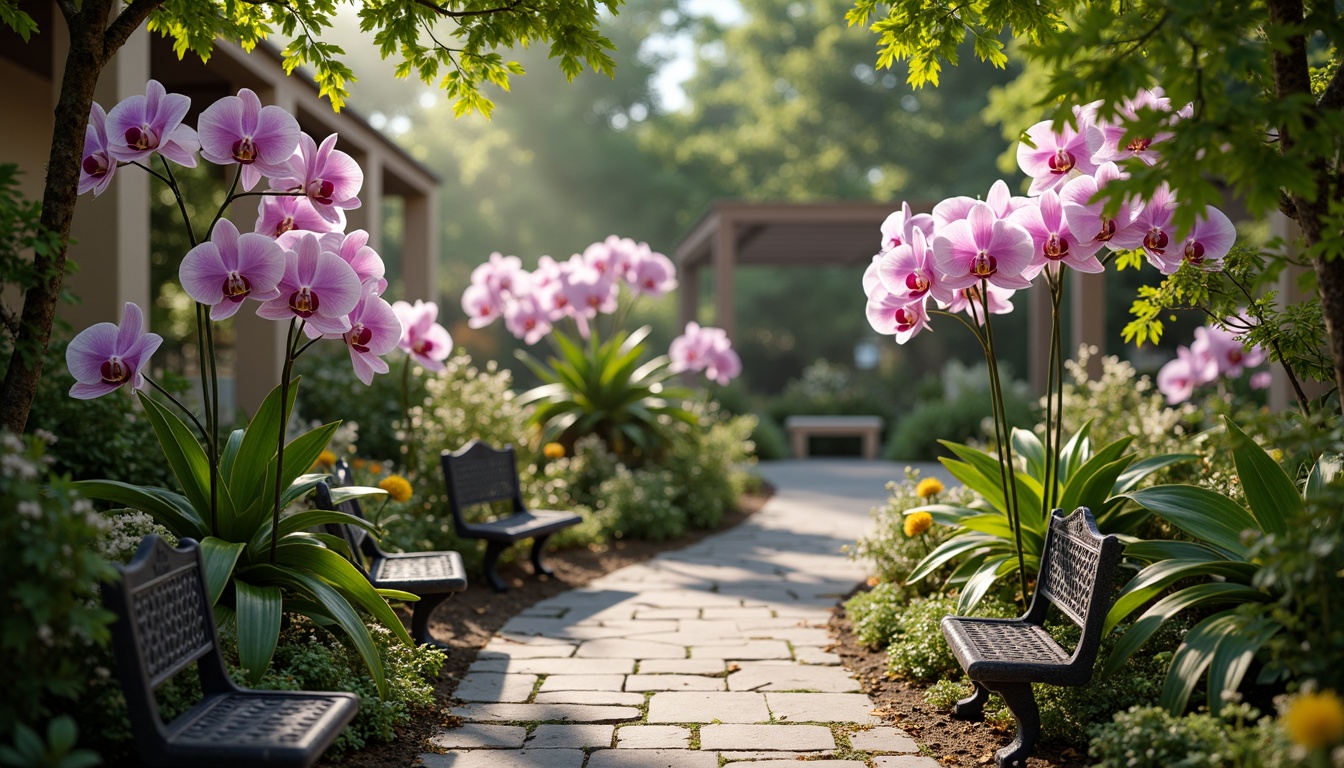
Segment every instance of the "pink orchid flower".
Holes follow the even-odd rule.
[[[677,288],[676,267],[669,258],[663,254],[650,250],[646,245],[633,253],[631,265],[626,273],[627,283],[636,295],[661,296]]]
[[[879,287],[869,298],[866,307],[866,316],[872,328],[880,334],[895,336],[897,343],[904,344],[922,331],[930,328],[925,304],[928,299],[901,299]]]
[[[1045,268],[1065,264],[1085,273],[1100,273],[1105,269],[1095,255],[1097,247],[1080,245],[1068,225],[1059,196],[1054,189],[1047,189],[1038,197],[1033,199],[1033,203],[1018,209],[1011,214],[1008,220],[1022,227],[1031,238],[1033,250],[1030,263],[1023,273],[1023,277],[1029,280],[1033,279]]]
[[[1178,203],[1164,182],[1154,192],[1146,204],[1136,209],[1136,215],[1132,225],[1116,233],[1111,242],[1111,247],[1119,249],[1142,249],[1147,261],[1165,275],[1173,274],[1180,266],[1182,254],[1171,246],[1176,240],[1176,234],[1172,226],[1172,219]]]
[[[335,232],[321,235],[322,249],[337,253],[354,271],[362,284],[373,282],[375,294],[381,294],[386,291],[388,283],[385,277],[385,265],[381,257],[373,248],[368,246],[369,235],[367,231],[360,229],[343,235]]]
[[[357,208],[362,204],[357,196],[362,186],[363,173],[358,164],[345,152],[334,149],[338,134],[329,135],[319,147],[309,135],[300,132],[297,151],[286,161],[286,168],[271,178],[270,186],[274,190],[296,192],[307,196],[317,213],[326,221],[334,223],[339,220],[340,210]]]
[[[873,256],[862,277],[862,286],[865,296],[871,296],[875,290],[883,290],[879,270],[886,252],[884,252]]]
[[[143,312],[136,304],[126,302],[120,326],[107,322],[98,323],[82,331],[71,340],[66,351],[67,367],[76,380],[69,393],[71,397],[83,400],[99,397],[129,383],[133,390],[141,389],[145,382],[143,372],[148,366],[148,360],[164,340],[158,334],[146,332]]]
[[[1015,309],[1010,299],[1016,291],[1000,288],[990,284],[987,293],[987,302],[980,301],[980,286],[972,286],[956,291],[951,301],[946,303],[940,302],[940,308],[951,313],[965,312],[973,317],[979,325],[984,325],[986,318],[986,310],[991,314],[1009,314]]]
[[[227,219],[220,219],[215,226],[210,240],[199,244],[188,252],[181,263],[179,274],[183,288],[192,299],[211,308],[211,320],[221,320],[234,316],[246,298],[267,301],[280,297],[279,284],[285,270],[285,251],[272,239],[257,233],[239,234],[235,225]]]
[[[997,217],[989,204],[982,203],[972,207],[966,219],[952,222],[940,228],[933,241],[934,265],[940,274],[943,290],[955,291],[985,280],[1001,288],[1016,289],[1029,287],[1030,281],[1021,276],[1033,257],[1031,236],[1021,226]]]
[[[254,231],[276,239],[290,232],[309,232],[322,233],[343,231],[345,227],[345,213],[337,208],[338,220],[335,222],[329,221],[321,216],[307,197],[299,195],[270,195],[262,197],[258,209],[258,217]]]
[[[1248,347],[1231,332],[1215,326],[1203,326],[1195,329],[1195,338],[1190,347],[1193,353],[1213,360],[1218,374],[1231,378],[1239,377],[1244,369],[1257,367],[1265,362],[1267,356],[1263,349],[1257,346]]]
[[[934,233],[940,233],[943,227],[953,222],[966,219],[973,208],[983,202],[964,195],[947,199],[935,205],[932,213]],[[991,187],[983,203],[988,206],[995,219],[1003,219],[1019,208],[1029,203],[1027,198],[1012,195],[1006,183],[1002,180],[998,180]]]
[[[403,335],[402,323],[394,309],[387,301],[377,295],[371,284],[365,284],[362,296],[347,318],[350,329],[343,334],[356,376],[366,385],[370,385],[374,374],[386,374],[389,370],[389,364],[381,358],[396,348]]]
[[[1157,377],[1158,390],[1166,397],[1168,405],[1174,405],[1188,400],[1196,387],[1214,380],[1218,374],[1214,359],[1196,355],[1188,347],[1180,346],[1177,350],[1177,358],[1164,365],[1159,371]]]
[[[886,218],[880,228],[881,233],[880,250],[884,252],[901,245],[909,242],[912,235],[913,230],[918,229],[927,237],[934,232],[934,217],[929,214],[912,214],[908,203],[903,202],[900,210],[892,213]]]
[[[400,300],[391,305],[404,329],[397,345],[427,370],[438,372],[445,368],[444,360],[451,354],[452,340],[447,330],[437,322],[438,308],[436,303],[417,300],[414,305]]]
[[[1090,124],[1080,108],[1075,107],[1073,111],[1078,128],[1066,123],[1058,133],[1054,131],[1052,121],[1043,121],[1027,129],[1026,135],[1035,146],[1030,146],[1025,142],[1019,142],[1017,150],[1018,165],[1032,180],[1028,194],[1034,196],[1049,190],[1059,190],[1072,178],[1079,174],[1091,175],[1097,170],[1087,143],[1086,131]]]
[[[720,328],[699,326],[696,322],[689,322],[682,335],[673,340],[668,353],[670,360],[669,371],[673,373],[703,371],[708,378],[724,386],[741,373],[741,360],[733,349],[725,331]]]
[[[78,195],[92,190],[95,197],[101,194],[111,182],[117,168],[117,161],[109,155],[106,131],[106,116],[102,107],[96,103],[92,103],[82,155],[81,170],[78,186]]]
[[[728,338],[725,333],[712,342],[706,357],[707,361],[704,371],[707,378],[721,385],[726,385],[734,378],[740,375],[742,370],[742,365],[739,355],[731,347]],[[721,329],[708,329],[716,331]]]
[[[1113,162],[1100,165],[1095,175],[1078,177],[1067,183],[1060,193],[1060,199],[1064,207],[1064,214],[1070,230],[1077,236],[1077,244],[1083,254],[1091,255],[1104,246],[1108,246],[1116,236],[1126,237],[1128,228],[1132,227],[1137,212],[1135,203],[1125,201],[1114,218],[1103,215],[1104,201],[1096,199],[1099,190],[1104,189],[1107,183],[1124,175]]]
[[[1206,206],[1204,214],[1198,217],[1194,226],[1188,234],[1177,238],[1184,243],[1179,255],[1184,260],[1205,271],[1217,271],[1221,269],[1222,261],[1230,251],[1235,241],[1236,235],[1235,227],[1225,214],[1212,206]]]
[[[184,167],[195,167],[200,146],[196,131],[181,123],[190,108],[191,100],[182,94],[167,94],[163,86],[156,80],[148,80],[145,95],[131,96],[113,107],[107,116],[106,127],[109,153],[113,158],[125,162],[143,161],[156,151],[164,157]]]
[[[523,286],[514,284],[527,278],[521,276],[526,274],[522,267],[520,258],[516,256],[505,256],[498,252],[492,252],[488,261],[477,266],[471,273],[471,281],[473,285],[480,285],[487,289],[502,306],[502,299],[510,297],[518,290],[523,290]]]
[[[291,251],[286,251],[285,270],[278,286],[281,295],[262,304],[257,314],[265,319],[285,320],[297,317],[305,321],[305,329],[316,334],[343,334],[350,330],[349,315],[362,297],[361,284],[353,269],[335,253],[323,250],[316,235],[306,233]]]
[[[552,331],[549,313],[543,309],[534,294],[507,300],[503,313],[506,327],[512,335],[530,345],[535,344]]]
[[[463,310],[467,316],[469,327],[476,329],[485,327],[493,323],[496,318],[500,317],[503,309],[501,301],[483,284],[473,283],[464,290],[461,301]]]
[[[300,132],[297,120],[283,108],[273,105],[263,107],[253,91],[243,87],[237,95],[221,98],[202,112],[198,120],[201,155],[210,162],[221,165],[240,164],[243,188],[250,191],[262,177],[284,174],[288,168],[287,162],[297,148]]]
[[[573,270],[568,276],[564,289],[576,317],[593,318],[600,314],[612,314],[618,306],[618,287],[611,275],[586,266]]]
[[[1249,385],[1252,390],[1263,390],[1267,389],[1271,386],[1273,378],[1271,372],[1267,371],[1260,371],[1251,375],[1249,381]]]
[[[1133,157],[1148,165],[1154,165],[1161,156],[1155,146],[1174,135],[1168,131],[1161,131],[1150,137],[1130,135],[1129,125],[1136,121],[1141,110],[1153,110],[1165,113],[1171,113],[1171,103],[1160,87],[1151,90],[1141,89],[1137,94],[1120,105],[1116,119],[1108,121],[1095,121],[1093,127],[1087,131],[1087,141],[1095,162],[1099,165],[1106,162],[1122,162]],[[1193,112],[1193,105],[1187,105],[1171,117],[1170,122],[1190,116]],[[1095,114],[1097,104],[1085,106]]]
[[[924,231],[912,227],[908,241],[889,250],[881,256],[876,269],[876,273],[882,287],[888,292],[901,299],[910,300],[920,299],[931,292],[935,295],[951,295],[951,290],[942,290],[941,279],[935,266],[932,250],[926,240]]]

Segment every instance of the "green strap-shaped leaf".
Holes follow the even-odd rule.
[[[1044,447],[1039,439],[1032,431],[1018,428],[1013,428],[1011,432],[1011,440],[1015,453],[1025,459],[1027,472],[1038,478],[1044,478],[1046,471],[1046,457]]]
[[[1263,615],[1252,617],[1237,615],[1239,630],[1225,635],[1215,650],[1208,672],[1208,704],[1211,712],[1222,708],[1224,691],[1237,691],[1255,655],[1264,644],[1282,629],[1282,624]]]
[[[185,496],[196,510],[201,520],[210,520],[209,460],[205,451],[190,428],[178,417],[164,406],[144,393],[137,393],[167,461]]]
[[[244,430],[237,429],[232,431],[220,456],[220,477],[225,479],[226,483],[232,476],[233,469],[243,442]]]
[[[1175,540],[1141,540],[1130,542],[1125,546],[1124,554],[1128,558],[1148,563],[1171,559],[1204,560],[1225,559],[1224,555],[1202,544]]]
[[[990,506],[1001,511],[1006,511],[1005,499],[996,460],[990,459],[995,468],[990,475],[985,475],[970,463],[942,457],[939,459],[951,475],[968,488],[983,497]],[[950,447],[947,443],[943,445]]]
[[[1108,613],[1104,631],[1108,632],[1134,611],[1139,609],[1179,580],[1198,577],[1222,577],[1244,586],[1249,584],[1256,570],[1254,565],[1211,557],[1202,559],[1182,559],[1162,560],[1145,567],[1124,587]]]
[[[1195,460],[1199,458],[1198,454],[1188,454],[1166,454],[1152,457],[1134,462],[1120,475],[1111,491],[1111,495],[1118,495],[1126,493],[1138,487],[1139,483],[1157,471],[1173,465]]]
[[[1245,530],[1260,531],[1259,526],[1255,518],[1232,499],[1208,489],[1186,485],[1165,485],[1136,490],[1123,495],[1153,512],[1188,534],[1227,552],[1236,559],[1245,560],[1249,558],[1249,550],[1240,538]]]
[[[82,495],[88,498],[106,501],[125,506],[148,514],[180,538],[202,538],[209,533],[196,511],[183,496],[172,494],[182,501],[177,503],[152,489],[109,480],[87,480],[73,483],[73,487]]]
[[[1241,484],[1251,511],[1259,522],[1261,529],[1267,533],[1280,535],[1286,532],[1290,521],[1300,519],[1303,508],[1302,497],[1293,481],[1274,459],[1230,420],[1224,416],[1224,421],[1231,439],[1233,457]]]
[[[946,504],[929,504],[906,510],[907,515],[916,512],[928,512],[936,523],[946,526],[957,526],[963,518],[984,513],[983,511],[969,507],[958,506]]]
[[[1059,454],[1059,463],[1060,483],[1067,485],[1076,469],[1082,465],[1091,456],[1090,441],[1090,431],[1093,423],[1090,419],[1067,441]]]
[[[1186,609],[1194,607],[1245,603],[1265,600],[1265,594],[1244,585],[1216,582],[1192,585],[1166,596],[1152,605],[1134,624],[1126,629],[1103,666],[1102,674],[1108,675],[1116,673],[1132,655],[1168,620]]]
[[[232,578],[238,560],[245,548],[244,543],[231,542],[212,536],[208,536],[200,541],[200,545],[205,569],[204,575],[211,605],[217,603],[225,588]]]
[[[968,615],[1000,577],[1013,573],[1017,570],[1016,556],[999,556],[986,559],[977,571],[966,581],[959,598],[957,609],[959,615]]]
[[[959,523],[962,527],[1000,538],[1010,543],[1015,547],[1014,534],[1009,522],[1004,514],[995,512],[994,513],[977,515],[961,519]],[[1043,547],[1043,538],[1038,531],[1023,527],[1022,534],[1024,551],[1040,553]]]
[[[995,540],[995,538],[978,532],[973,532],[955,536],[945,541],[922,559],[912,570],[906,580],[907,584],[915,584],[954,558],[966,554]]]
[[[286,423],[298,390],[299,379],[295,378],[289,387],[286,407],[281,407],[281,387],[278,386],[269,393],[252,419],[242,438],[239,450],[229,475],[229,484],[238,500],[259,498],[266,490],[265,482],[267,466],[274,458],[281,428]]]
[[[1223,642],[1235,636],[1241,630],[1241,623],[1237,615],[1228,610],[1204,619],[1187,633],[1174,655],[1159,700],[1159,705],[1167,709],[1173,715],[1178,716],[1185,711],[1191,693]]]
[[[237,633],[239,661],[246,673],[249,682],[256,686],[269,666],[278,642],[281,626],[283,598],[279,586],[254,586],[240,579],[235,579]]]
[[[399,619],[383,599],[376,592],[365,576],[359,573],[348,560],[334,552],[318,547],[292,544],[286,540],[281,542],[277,556],[277,561],[294,569],[304,569],[338,589],[359,607],[366,611],[400,638],[406,645],[413,645],[412,640]]]
[[[1121,461],[1125,450],[1133,438],[1122,438],[1100,449],[1081,465],[1074,469],[1064,487],[1060,502],[1060,506],[1066,513],[1070,513],[1079,506],[1084,506],[1099,512],[1105,499],[1109,497],[1114,481],[1133,458],[1132,456],[1117,467],[1116,463]],[[1105,469],[1108,469],[1104,486],[1098,489],[1099,483],[1095,477]]]

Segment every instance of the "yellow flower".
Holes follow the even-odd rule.
[[[919,482],[916,488],[916,495],[922,499],[926,499],[941,493],[944,489],[943,484],[936,478],[929,477],[924,479]]]
[[[412,487],[408,481],[401,475],[390,475],[379,482],[378,487],[387,492],[392,500],[400,503],[405,502],[411,499],[413,492]]]
[[[1318,693],[1307,693],[1295,698],[1282,717],[1286,732],[1292,741],[1310,750],[1325,748],[1344,740],[1344,703],[1332,690]]]
[[[933,523],[933,517],[927,512],[922,511],[906,515],[904,520],[903,529],[906,536],[911,538],[922,534],[930,528]]]
[[[329,468],[333,466],[336,463],[337,459],[336,455],[332,452],[324,449],[319,455],[316,462],[316,465]]]
[[[554,442],[548,442],[543,447],[543,455],[549,459],[558,459],[565,456],[565,449],[561,444]]]

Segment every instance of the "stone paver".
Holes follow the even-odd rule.
[[[650,701],[647,722],[652,723],[758,723],[769,722],[770,716],[763,694],[754,693],[714,692],[663,692],[654,694]]]
[[[902,475],[900,466],[878,462],[836,460],[765,463],[760,469],[777,491],[765,508],[739,527],[598,578],[587,585],[541,601],[510,619],[482,650],[458,686],[457,696],[468,703],[448,712],[462,718],[464,725],[439,732],[430,743],[448,753],[421,756],[427,768],[716,768],[721,760],[740,766],[793,763],[801,756],[839,768],[860,768],[860,760],[826,760],[838,749],[829,723],[878,726],[847,734],[855,751],[874,753],[873,768],[936,768],[938,761],[920,754],[914,740],[871,714],[873,706],[839,662],[827,624],[836,601],[866,576],[863,564],[850,561],[841,550],[871,525],[869,510],[887,499],[886,482]],[[685,724],[698,724],[699,749],[690,749],[693,730]],[[949,481],[937,465],[920,469]]]
[[[799,767],[799,760],[795,757],[767,759],[745,761],[730,761],[726,764],[744,768],[750,768],[763,765],[782,765],[787,764]],[[821,763],[822,768],[867,768],[867,763],[857,760],[829,760]]]
[[[852,748],[858,751],[884,752],[915,753],[919,751],[917,743],[906,733],[898,728],[888,727],[878,727],[870,730],[861,731],[850,734],[849,738]]]
[[[690,730],[680,726],[642,725],[628,725],[617,730],[617,747],[639,749],[684,749],[689,747]]]
[[[830,729],[824,726],[804,725],[742,725],[715,724],[703,726],[700,730],[701,750],[732,750],[755,749],[767,744],[772,750],[806,752],[834,749],[836,745]]]
[[[526,747],[530,749],[582,748],[607,747],[611,746],[614,725],[594,725],[590,724],[576,725],[541,724],[528,736]]]

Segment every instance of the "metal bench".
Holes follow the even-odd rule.
[[[999,692],[1019,722],[1015,740],[995,754],[998,767],[1024,766],[1040,733],[1040,718],[1031,683],[1078,686],[1090,680],[1101,641],[1105,617],[1108,610],[1116,565],[1121,553],[1121,542],[1115,535],[1101,536],[1090,511],[1082,506],[1067,517],[1058,508],[1052,514],[1032,602],[1025,615],[1015,620],[944,616],[940,626],[954,654],[975,687],[974,694],[956,704],[955,717],[980,720],[989,691]],[[1051,604],[1083,630],[1073,653],[1062,648],[1042,626]]]
[[[219,651],[214,620],[203,577],[204,567],[198,544],[185,538],[178,549],[171,548],[158,535],[145,537],[130,565],[119,568],[121,579],[103,586],[104,603],[118,616],[111,629],[118,670],[137,747],[144,765],[178,768],[185,765],[226,768],[252,764],[304,768],[312,766],[358,712],[360,699],[351,693],[336,692],[259,691],[238,688],[230,678]],[[195,662],[204,698],[189,710],[165,725],[155,698],[155,689]]]
[[[526,509],[522,499],[514,448],[510,445],[498,450],[479,440],[473,440],[460,450],[440,454],[456,533],[463,539],[484,539],[487,543],[484,562],[485,579],[496,592],[504,592],[509,588],[496,572],[498,558],[509,546],[521,540],[533,539],[530,558],[535,575],[553,576],[553,572],[541,564],[546,542],[555,532],[582,522],[580,515],[562,511]],[[507,516],[480,523],[468,522],[464,512],[467,508],[495,502],[509,502],[512,512]]]
[[[796,459],[806,459],[809,455],[809,438],[815,436],[860,437],[862,456],[866,459],[876,459],[878,455],[880,433],[883,427],[883,419],[878,416],[790,416],[785,419],[785,428],[789,435],[792,457]]]
[[[367,531],[355,525],[343,524],[328,524],[327,532],[343,538],[349,546],[356,566],[376,589],[392,589],[411,593],[421,598],[414,603],[410,634],[417,643],[446,647],[434,639],[428,629],[429,618],[436,607],[453,595],[466,589],[467,581],[465,567],[459,553],[455,551],[441,551],[402,553],[389,553],[382,550]],[[364,518],[359,502],[353,499],[334,505],[327,483],[323,482],[317,487],[317,504],[319,508],[341,511],[359,517]],[[334,467],[331,488],[350,486],[350,469],[343,460]]]

